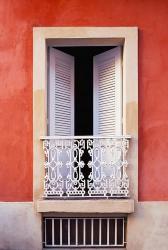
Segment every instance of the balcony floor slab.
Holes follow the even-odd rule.
[[[37,212],[48,213],[46,212],[67,213],[80,213],[89,214],[93,213],[108,214],[114,213],[121,214],[119,213],[124,214],[133,213],[134,211],[134,200],[132,199],[99,199],[81,200],[77,199],[79,200],[38,200],[36,204],[37,208]]]

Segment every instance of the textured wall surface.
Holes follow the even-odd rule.
[[[168,141],[168,89],[167,85],[168,81],[168,62],[167,58],[168,48],[168,35],[167,33],[168,21],[167,15],[168,11],[168,0],[151,0],[147,1],[127,0],[116,1],[110,0],[42,0],[32,0],[34,1],[20,0],[15,1],[9,0],[0,0],[0,81],[1,85],[0,98],[0,128],[1,134],[0,153],[0,200],[7,201],[32,201],[32,87],[32,27],[39,26],[137,26],[139,29],[139,198],[141,201],[148,200],[168,200],[168,183],[167,179],[168,171],[167,163],[168,159],[167,149]]]
[[[42,247],[41,218],[40,214],[35,213],[34,208],[34,204],[31,202],[0,202],[0,222],[1,220],[0,227],[0,249],[3,250],[40,250]]]
[[[168,242],[167,238],[168,232],[168,202],[163,201],[165,202],[139,202],[137,207],[136,208],[136,213],[134,213],[128,218],[127,237],[127,250],[167,250],[168,248]]]

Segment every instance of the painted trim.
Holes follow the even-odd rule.
[[[67,213],[80,213],[78,214],[85,213],[85,214],[98,213],[106,214],[117,213],[126,214],[135,212],[134,211],[134,200],[132,199],[115,199],[103,200],[97,199],[91,200],[57,200],[55,203],[55,200],[38,200],[37,203],[37,212],[46,212]]]
[[[116,46],[123,45],[123,134],[130,134],[133,138],[131,141],[131,145],[128,156],[129,168],[128,168],[131,184],[131,196],[134,200],[138,200],[138,29],[135,27],[51,27],[47,28],[43,27],[33,28],[33,199],[35,201],[41,198],[43,193],[43,183],[44,169],[43,167],[44,157],[42,149],[42,143],[40,140],[40,136],[47,136],[47,110],[46,106],[47,92],[47,68],[46,64],[47,60],[47,46],[54,44],[63,46],[72,45],[77,46],[88,45],[92,45],[96,46],[101,45],[107,45]]]

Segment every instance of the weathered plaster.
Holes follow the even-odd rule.
[[[135,214],[131,214],[128,218],[127,231],[127,250],[167,250],[168,248],[168,202],[139,202],[136,207],[136,212]]]
[[[30,202],[0,202],[0,250],[42,250],[41,225],[41,217],[40,213],[35,212],[34,204]],[[168,250],[168,242],[167,238],[168,232],[168,202],[138,202],[136,205],[136,213],[129,214],[127,225],[127,250]],[[54,214],[58,216],[62,216],[58,213]],[[111,214],[106,214],[109,216]]]
[[[0,202],[0,249],[3,250],[41,250],[42,246],[41,223],[41,218],[40,214],[35,211],[33,202]]]
[[[1,88],[0,95],[1,117],[0,125],[1,137],[1,142],[0,149],[1,155],[0,162],[1,166],[0,185],[0,198],[4,201],[28,201],[32,200],[32,174],[33,170],[32,163],[32,54],[33,45],[32,38],[32,31],[33,27],[43,26],[47,27],[52,26],[74,26],[107,27],[137,26],[139,30],[139,130],[140,137],[139,146],[139,200],[168,200],[168,184],[167,180],[168,170],[167,166],[168,156],[167,152],[168,136],[167,132],[168,128],[167,118],[168,110],[167,100],[168,92],[167,84],[168,74],[168,66],[167,53],[168,49],[167,34],[168,20],[167,15],[168,1],[164,0],[156,1],[132,1],[134,0],[123,1],[118,5],[115,1],[105,0],[91,0],[80,1],[74,0],[62,1],[64,0],[56,1],[34,1],[18,0],[16,1],[0,1],[0,28],[1,32],[0,43],[0,67],[1,71],[0,78]],[[132,95],[134,91],[132,88],[128,90]],[[130,103],[135,100],[129,100]],[[22,189],[18,188],[22,185]]]
[[[131,102],[127,103],[126,108],[126,115],[128,123],[127,124],[127,128],[130,134],[133,135],[137,134],[138,128],[138,101]]]
[[[38,129],[35,133],[34,131],[34,144],[36,144],[36,151],[35,149],[33,153],[34,155],[34,160],[38,166],[39,168],[39,170],[33,169],[33,173],[34,179],[35,179],[33,188],[34,192],[34,197],[39,198],[40,198],[43,192],[43,187],[44,169],[43,164],[45,159],[44,158],[44,153],[42,148],[42,144],[40,140],[39,141],[39,136],[45,131],[46,127],[45,116],[45,94],[44,90],[38,89],[37,88],[34,92],[34,115],[34,119],[33,121],[35,125]],[[42,109],[44,112],[41,112]]]

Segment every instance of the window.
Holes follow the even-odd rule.
[[[123,75],[122,94],[123,92],[122,115],[123,120],[122,129],[124,135],[130,134],[134,138],[131,142],[131,153],[129,156],[129,161],[133,167],[129,172],[131,183],[131,196],[137,200],[138,174],[138,128],[137,124],[138,110],[138,69],[137,71],[138,63],[138,47],[137,38],[138,33],[136,27],[52,27],[48,28],[40,27],[35,27],[33,33],[33,190],[34,200],[38,203],[37,210],[41,212],[44,210],[48,211],[51,205],[51,201],[46,201],[38,200],[44,195],[43,190],[45,171],[43,167],[46,158],[42,149],[42,143],[40,139],[48,134],[47,131],[47,113],[46,106],[47,100],[46,96],[47,90],[47,48],[53,46],[57,47],[61,46],[65,47],[80,46],[110,46],[114,47],[123,46],[123,51],[122,55],[123,59]],[[43,148],[50,151],[50,148],[46,148],[48,144],[46,143]],[[55,206],[53,211],[57,211],[57,206]],[[128,208],[124,210],[128,213]],[[111,201],[107,200],[107,204]],[[127,189],[125,195],[126,195],[128,190]]]
[[[121,217],[99,218],[68,218],[44,217],[43,220],[43,247],[49,247],[47,248],[58,247],[76,247],[74,248],[81,247],[86,247],[90,248],[91,247],[95,248],[104,247],[102,248],[111,247],[125,247],[126,241],[126,218]]]
[[[57,196],[64,197],[80,196],[84,197],[89,196],[106,196],[123,197],[128,196],[129,181],[125,169],[126,161],[123,160],[123,143],[121,138],[122,130],[122,50],[121,46],[109,49],[109,48],[98,46],[100,47],[75,47],[49,48],[49,72],[48,95],[48,128],[50,136],[58,136],[52,139],[49,138],[49,149],[45,148],[47,161],[46,168],[45,186],[46,196],[51,197]],[[90,103],[86,112],[79,110],[78,106],[83,107],[87,105],[86,100],[89,101],[88,94],[90,97]],[[70,138],[77,131],[82,132],[82,135],[87,137]],[[93,124],[90,131],[85,124]],[[84,96],[79,92],[82,87],[84,90]],[[80,73],[84,79],[77,77]],[[112,136],[119,136],[118,140]],[[84,125],[78,129],[79,124]],[[99,138],[91,137],[90,135],[96,136]],[[84,121],[81,123],[77,119]],[[89,131],[89,136],[85,132]],[[91,121],[87,121],[90,117]],[[60,138],[59,136],[67,136]]]
[[[55,136],[91,135],[101,136],[120,135],[122,134],[122,50],[121,46],[110,49],[107,47],[102,47],[69,47],[56,48],[50,47],[49,52],[49,65],[48,108],[48,134]],[[83,77],[78,77],[80,73]],[[87,108],[83,108],[86,104]],[[81,88],[84,92],[80,91]],[[100,51],[105,51],[101,53]],[[62,52],[64,51],[69,53]]]

